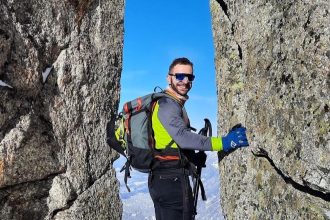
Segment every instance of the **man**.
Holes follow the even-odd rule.
[[[192,190],[189,181],[189,175],[191,175],[191,163],[187,162],[189,160],[193,162],[194,157],[191,157],[193,150],[212,151],[229,151],[237,148],[249,146],[246,134],[246,129],[243,127],[234,128],[226,137],[208,137],[194,133],[191,130],[188,117],[183,104],[188,100],[188,93],[192,87],[192,83],[195,77],[193,73],[193,64],[188,58],[177,58],[171,63],[167,77],[167,81],[169,85],[165,92],[171,97],[163,97],[156,102],[152,116],[152,125],[154,133],[155,144],[155,148],[161,152],[167,152],[163,157],[159,156],[160,162],[154,165],[149,175],[149,191],[154,204],[155,212],[157,220],[167,220],[192,219],[193,213],[193,201]],[[180,152],[178,161],[176,156],[168,156],[171,151]]]

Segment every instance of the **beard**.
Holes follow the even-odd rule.
[[[170,85],[171,88],[178,94],[182,96],[186,96],[189,91],[190,90],[192,86],[191,87],[191,83],[188,83],[186,84],[182,82],[179,82],[175,84],[172,82]]]

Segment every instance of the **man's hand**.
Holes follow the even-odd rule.
[[[246,128],[241,126],[241,124],[237,124],[231,129],[227,135],[227,136],[222,137],[223,150],[226,152],[233,150],[237,148],[245,147],[249,146],[249,145],[246,134]]]

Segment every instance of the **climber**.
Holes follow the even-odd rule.
[[[156,103],[152,115],[152,127],[154,132],[155,148],[162,152],[167,152],[166,155],[170,152],[179,152],[179,157],[159,156],[160,161],[150,170],[148,182],[149,192],[153,201],[157,220],[172,219],[192,219],[194,214],[193,193],[189,181],[189,176],[193,175],[194,171],[194,165],[205,162],[205,158],[200,158],[201,154],[195,154],[195,150],[206,151],[223,151],[228,152],[237,148],[249,146],[246,134],[246,128],[239,126],[234,127],[225,137],[207,137],[193,132],[190,126],[188,115],[184,107],[185,102],[188,100],[188,93],[192,87],[195,76],[193,73],[193,64],[188,58],[176,58],[170,65],[167,77],[168,86],[165,91],[170,97],[162,97]]]

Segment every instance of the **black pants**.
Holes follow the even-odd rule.
[[[189,181],[189,177],[187,174],[179,173],[153,173],[149,175],[149,192],[154,204],[156,219],[159,220],[191,220],[193,213],[193,201],[192,190]]]

